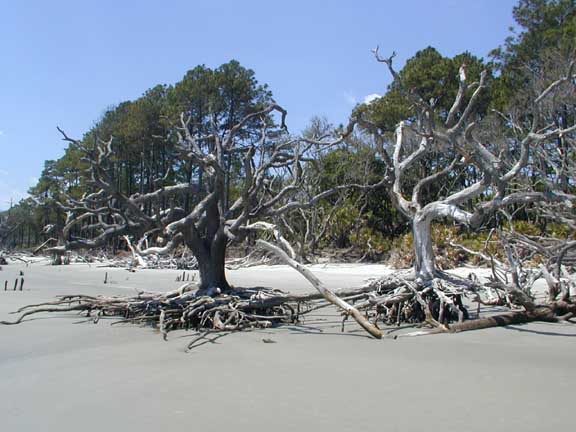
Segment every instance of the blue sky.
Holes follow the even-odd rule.
[[[10,199],[18,201],[40,174],[45,160],[61,157],[65,147],[55,127],[59,125],[72,136],[81,137],[110,105],[138,97],[147,89],[157,84],[170,84],[180,80],[186,71],[199,64],[215,67],[234,58],[254,70],[260,82],[268,83],[277,101],[288,110],[288,126],[293,133],[304,128],[311,117],[322,114],[334,123],[345,122],[353,106],[369,95],[383,92],[389,81],[385,68],[374,60],[369,50],[379,44],[382,55],[397,51],[398,67],[418,50],[430,45],[449,57],[466,50],[481,57],[503,42],[513,22],[511,12],[516,0],[460,0],[300,1],[283,2],[265,1],[114,1],[46,1],[6,0],[0,7],[0,209],[8,208]]]

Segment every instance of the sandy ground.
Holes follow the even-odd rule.
[[[501,431],[572,430],[576,374],[576,326],[533,324],[458,334],[374,341],[350,324],[342,334],[337,314],[313,316],[301,326],[228,335],[187,353],[183,350],[193,336],[193,332],[172,332],[165,343],[155,329],[80,322],[76,316],[41,316],[17,326],[0,326],[0,431],[150,431],[154,430],[249,431]],[[20,269],[25,273],[25,292],[0,291],[0,320],[12,318],[8,313],[23,305],[52,299],[54,295],[70,293],[131,294],[134,288],[159,291],[177,288],[176,271],[143,270],[132,274],[120,269],[89,268],[85,265],[53,267],[38,263],[28,267],[13,262],[0,272],[0,283],[9,280],[9,290]],[[310,290],[304,278],[284,266],[274,266],[231,271],[228,278],[237,286],[270,286],[293,291]],[[332,288],[358,286],[367,278],[387,272],[386,267],[375,265],[313,266],[313,270]],[[278,343],[263,343],[262,338],[270,338]],[[103,285],[106,270],[111,283]]]

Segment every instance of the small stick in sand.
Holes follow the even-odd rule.
[[[18,279],[15,279],[13,291],[16,291],[17,289]]]
[[[6,280],[5,279],[4,290],[7,291],[8,281]]]
[[[108,276],[107,272],[105,272],[105,275],[104,284],[107,284]]]
[[[480,316],[480,312],[481,304],[479,300],[477,303],[477,318],[481,317]]]
[[[20,286],[19,290],[22,291],[23,291],[24,278],[22,277],[20,280]]]

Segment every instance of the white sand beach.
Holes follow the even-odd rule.
[[[129,325],[111,326],[112,320],[102,320],[96,325],[71,314],[34,316],[17,326],[0,326],[0,428],[4,431],[150,431],[154,430],[257,431],[531,431],[572,428],[573,387],[576,382],[576,327],[541,323],[457,334],[375,341],[351,323],[343,334],[340,330],[341,321],[334,308],[330,308],[299,325],[226,335],[186,353],[185,348],[195,333],[181,331],[169,333],[167,342],[152,328]],[[133,274],[121,269],[107,269],[77,265],[53,267],[38,262],[30,266],[13,262],[0,270],[0,281],[8,280],[9,291],[0,291],[0,321],[14,318],[9,313],[24,305],[51,300],[55,295],[71,293],[112,294],[132,294],[134,289],[165,291],[179,287],[176,270],[140,270]],[[268,286],[297,292],[312,289],[300,275],[285,266],[271,266],[229,271],[230,282],[238,286]],[[313,271],[333,289],[360,285],[367,278],[381,275],[389,269],[379,265],[342,265],[313,266]],[[24,292],[10,291],[20,269],[25,273]],[[105,271],[110,283],[103,285]],[[277,343],[263,343],[264,337]]]

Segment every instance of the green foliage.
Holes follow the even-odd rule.
[[[327,236],[335,247],[342,248],[348,247],[352,245],[351,234],[354,230],[361,216],[358,208],[351,203],[347,202],[336,210],[331,223],[327,231]]]
[[[564,224],[554,223],[550,223],[546,225],[545,234],[549,236],[554,238],[565,239],[576,239],[576,233],[571,230],[568,226]]]
[[[213,70],[203,65],[196,67],[188,72],[180,82],[168,88],[166,105],[164,113],[169,123],[178,124],[180,113],[185,113],[191,117],[191,122],[199,132],[203,132],[211,121],[215,121],[223,132],[252,112],[259,110],[272,101],[272,95],[267,86],[259,84],[255,77],[254,71],[242,67],[239,62],[233,60]]]
[[[405,222],[389,199],[385,189],[381,188],[367,192],[349,191],[333,215],[327,234],[328,244],[339,248],[352,247],[364,254],[371,247],[377,255],[385,253],[389,247],[389,237],[393,236],[405,229]],[[355,138],[355,146],[334,150],[318,160],[318,168],[315,172],[319,179],[320,190],[326,190],[338,185],[350,183],[361,184],[376,184],[385,174],[385,167],[382,161],[377,158],[373,148]],[[337,197],[331,197],[324,200],[324,204],[327,208],[326,214],[330,207],[336,205]]]
[[[121,103],[106,110],[102,116],[78,143],[70,143],[63,156],[55,161],[47,161],[37,184],[30,188],[29,193],[43,202],[45,206],[32,209],[42,220],[40,227],[45,224],[55,224],[60,227],[64,225],[65,213],[56,203],[63,200],[64,194],[73,198],[79,198],[86,193],[94,192],[88,164],[84,159],[86,153],[94,152],[98,141],[112,139],[112,156],[108,162],[113,182],[120,192],[127,195],[150,192],[157,187],[157,181],[165,177],[168,181],[191,182],[202,182],[202,174],[199,168],[190,162],[174,159],[174,146],[177,140],[175,127],[180,125],[180,113],[189,114],[192,134],[205,134],[215,124],[222,133],[247,115],[261,108],[272,101],[272,95],[267,86],[258,83],[252,70],[244,68],[236,61],[231,61],[215,69],[199,66],[187,72],[181,81],[171,86],[158,85],[148,90],[138,99]],[[235,182],[242,174],[240,161],[231,158],[228,162],[229,175],[227,183],[232,198],[240,192]],[[202,198],[197,192],[177,197],[177,204],[188,210],[194,201]],[[255,124],[247,124],[241,132],[239,139],[251,139],[256,133]],[[154,210],[150,204],[144,211],[152,215]]]
[[[431,230],[437,266],[442,269],[447,269],[455,267],[462,264],[467,261],[471,261],[475,264],[482,264],[476,256],[471,256],[462,250],[451,245],[450,243],[454,243],[459,244],[471,250],[492,254],[497,257],[499,256],[499,248],[492,242],[485,243],[489,234],[484,232],[478,233],[473,233],[461,232],[456,226],[439,223],[432,224]],[[410,231],[394,240],[389,254],[388,263],[393,266],[402,268],[414,265],[413,235]],[[484,249],[486,243],[488,250]]]
[[[519,28],[515,34],[507,38],[504,45],[492,51],[491,55],[494,66],[499,70],[500,75],[494,86],[494,105],[499,109],[505,109],[518,102],[519,94],[525,93],[530,87],[534,74],[539,75],[547,66],[547,59],[551,57],[560,58],[566,58],[573,55],[576,45],[576,0],[520,0],[513,10],[513,16]]]
[[[383,233],[367,226],[362,226],[360,229],[350,235],[350,240],[353,246],[363,254],[371,254],[370,259],[374,260],[382,258],[385,254],[389,252],[392,246],[392,241],[388,238],[385,237]]]
[[[383,132],[389,132],[393,131],[399,122],[410,117],[411,113],[410,107],[406,100],[397,89],[390,89],[384,96],[377,99],[369,104],[363,104],[356,108],[355,114],[366,119],[371,123],[377,126],[378,129]]]
[[[440,269],[450,269],[468,263],[475,265],[487,265],[483,259],[451,245],[453,243],[475,252],[480,252],[501,261],[506,261],[506,257],[497,231],[487,230],[476,232],[465,230],[453,225],[448,225],[441,223],[434,223],[431,229],[436,263]],[[502,229],[528,236],[549,236],[555,238],[574,238],[574,233],[566,225],[558,224],[547,224],[544,228],[526,220],[514,220],[512,228],[506,224]],[[413,236],[411,231],[397,237],[391,241],[387,250],[387,261],[390,265],[400,268],[411,267],[414,263]]]
[[[425,101],[434,100],[436,105],[446,107],[450,103],[457,88],[457,84],[456,71],[453,67],[453,63],[450,59],[443,57],[435,48],[429,47],[425,49],[417,52],[414,57],[408,60],[400,73],[400,82],[394,85],[404,86],[405,89],[418,95]]]
[[[393,131],[400,120],[414,120],[413,104],[408,100],[404,93],[410,93],[434,107],[437,116],[441,119],[445,120],[459,88],[458,72],[460,67],[465,63],[469,83],[479,79],[480,72],[488,67],[482,60],[467,52],[457,55],[452,58],[444,57],[432,46],[418,52],[406,62],[405,66],[398,73],[399,80],[392,83],[384,96],[368,104],[363,104],[356,108],[355,115],[360,116],[372,123],[383,133]],[[480,104],[479,112],[484,113],[488,105],[490,98],[489,94],[485,94]],[[471,89],[466,96],[470,97],[473,90]]]

